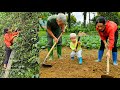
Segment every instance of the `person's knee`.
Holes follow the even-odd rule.
[[[80,50],[79,52],[78,50],[77,57],[82,57],[82,50]]]
[[[83,54],[78,54],[77,56],[78,58],[83,56],[81,55]]]
[[[73,57],[75,56],[75,53],[73,52],[71,52],[70,56]]]

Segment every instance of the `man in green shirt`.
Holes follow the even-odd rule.
[[[48,46],[48,52],[50,50],[53,45],[53,39],[57,44],[57,50],[58,58],[62,59],[61,58],[61,54],[62,50],[61,52],[62,46],[62,36],[59,40],[59,42],[57,38],[59,37],[62,32],[65,32],[66,16],[62,13],[57,14],[59,15],[53,15],[48,18],[47,23],[47,32]],[[50,54],[50,60],[54,59],[53,58],[53,49],[52,52]]]

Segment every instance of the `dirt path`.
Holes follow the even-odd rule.
[[[53,65],[53,67],[51,68],[45,68],[41,67],[40,70],[40,77],[43,78],[101,78],[101,75],[104,75],[106,72],[106,62],[105,53],[102,59],[102,62],[95,62],[95,61],[97,58],[97,51],[99,50],[91,50],[83,49],[83,54],[82,52],[83,60],[83,64],[81,65],[78,64],[77,56],[74,61],[70,60],[70,55],[71,49],[70,51],[69,47],[63,47],[62,50],[63,59],[61,60],[60,60],[57,58],[56,49],[54,51],[54,60],[48,61],[46,62]],[[113,66],[112,61],[112,59],[110,59],[110,74],[108,74],[115,77],[113,78],[120,78],[120,50],[118,50],[118,66]],[[42,63],[45,57],[48,52],[47,49],[40,51],[40,60]]]

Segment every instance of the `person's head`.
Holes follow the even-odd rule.
[[[76,34],[75,33],[71,33],[70,35],[70,39],[74,44],[76,41]]]
[[[106,20],[103,16],[101,16],[97,18],[96,21],[96,26],[97,30],[103,32],[105,30],[105,26]]]
[[[8,32],[8,28],[5,28],[4,30],[4,34],[6,34]]]
[[[61,26],[65,25],[67,20],[65,14],[61,13],[60,12],[57,16],[56,21],[59,26]]]

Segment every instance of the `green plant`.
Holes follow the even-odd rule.
[[[40,39],[38,35],[39,28],[38,27],[38,18],[39,14],[44,13],[42,12],[10,12],[1,12],[0,15],[0,20],[1,22],[0,31],[1,29],[0,33],[3,33],[3,29],[9,27],[15,28],[16,27],[21,29],[21,31],[19,35],[14,42],[12,48],[15,53],[14,54],[14,58],[12,66],[10,72],[9,77],[12,78],[31,78],[33,76],[38,74],[39,72],[39,49],[40,51],[39,43],[40,45],[39,40]],[[3,42],[1,46],[0,44],[0,61],[1,65],[4,59],[4,52],[5,46]]]

